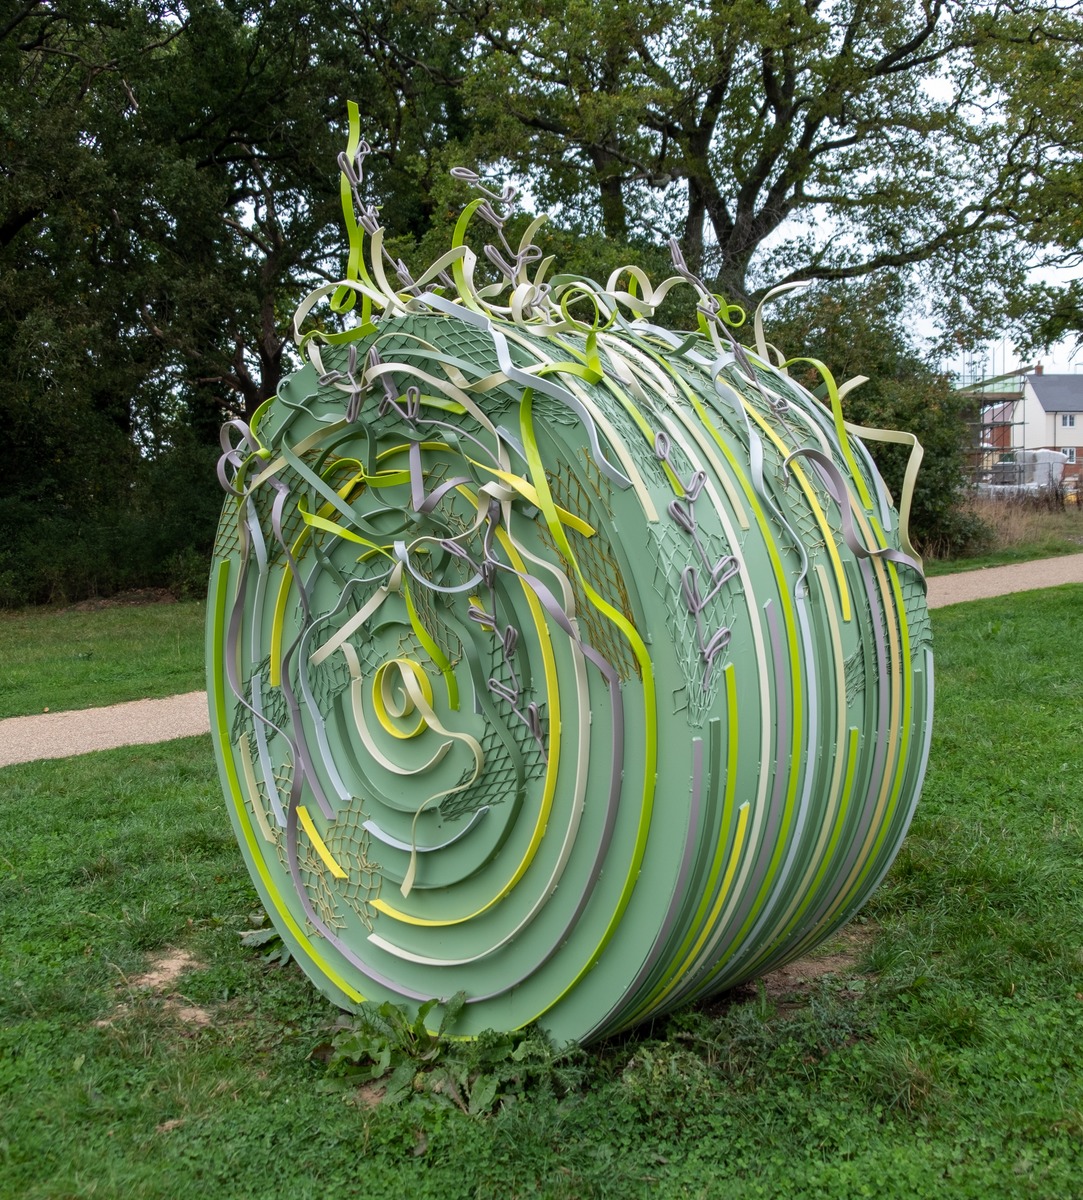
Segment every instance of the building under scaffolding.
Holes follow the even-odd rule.
[[[1083,376],[1044,373],[1040,364],[963,384],[958,391],[969,399],[967,418],[970,431],[968,457],[970,481],[979,492],[1004,496],[1018,491],[1027,492],[1063,485],[1074,491],[1078,489],[1083,448]]]
[[[1026,376],[1036,369],[1030,365],[998,376],[977,380],[959,387],[960,393],[972,399],[966,418],[970,433],[968,444],[967,460],[970,482],[975,485],[1003,482],[1003,467],[1015,461],[1017,452],[1026,450],[1023,405]]]

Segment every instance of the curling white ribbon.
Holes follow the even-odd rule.
[[[455,741],[463,743],[471,752],[475,769],[464,782],[430,795],[417,807],[411,826],[411,851],[409,865],[399,891],[407,898],[416,879],[417,863],[416,830],[421,814],[435,802],[471,787],[481,774],[484,764],[484,753],[480,744],[473,736],[446,728],[433,708],[431,685],[421,666],[412,660],[396,658],[382,664],[376,673],[373,683],[377,719],[392,736],[404,740],[417,736],[426,729],[431,729],[447,739],[429,760],[417,767],[405,768],[397,764],[379,749],[368,726],[362,701],[363,679],[359,660],[355,647],[346,641],[341,646],[351,674],[351,697],[356,727],[366,749],[379,764],[397,775],[418,775],[436,766],[446,755]],[[396,728],[388,718],[400,720],[415,712],[419,713],[416,727],[406,730]]]

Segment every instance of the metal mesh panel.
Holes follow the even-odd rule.
[[[371,933],[373,916],[372,902],[378,898],[382,881],[380,866],[369,857],[372,847],[372,839],[363,826],[365,815],[357,802],[341,812],[326,833],[325,842],[331,854],[347,874],[347,880],[334,880],[335,890],[341,901],[351,909]]]

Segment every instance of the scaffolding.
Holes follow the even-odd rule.
[[[1026,376],[1034,371],[1034,366],[1022,366],[1002,375],[965,382],[956,390],[969,401],[964,410],[964,417],[969,431],[966,458],[969,481],[976,487],[980,485],[1023,483],[1023,459],[1020,454],[1030,449],[1025,444],[1025,423],[1023,417],[1023,399]]]

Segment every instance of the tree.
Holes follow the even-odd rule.
[[[637,233],[679,233],[685,258],[733,300],[743,302],[769,285],[796,279],[838,281],[929,264],[945,293],[988,317],[1021,279],[1027,250],[1011,239],[1011,211],[1040,143],[1032,129],[1007,125],[971,89],[976,59],[1003,5],[994,0],[681,0],[455,0],[409,0],[412,11],[423,13],[471,50],[465,74],[445,81],[460,85],[480,118],[473,148],[479,160],[505,162],[528,178],[538,200],[619,241]],[[1023,2],[1013,7],[1037,12],[1045,6]]]
[[[1076,0],[1053,0],[1036,11],[1029,6],[1012,6],[998,22],[989,24],[988,35],[977,58],[977,79],[986,94],[999,100],[1010,136],[1031,138],[1037,145],[1011,212],[1020,235],[1033,247],[1041,266],[1077,271],[1083,263],[1083,5]],[[1077,278],[1062,283],[1041,279],[1018,291],[1011,309],[1018,338],[1027,350],[1039,350],[1072,335],[1083,344],[1083,283]]]
[[[398,78],[388,79],[347,29],[353,5],[335,0],[189,1],[179,4],[126,0],[25,0],[0,17],[0,364],[7,385],[0,397],[10,463],[0,484],[0,516],[6,536],[0,582],[30,598],[102,586],[123,576],[122,562],[161,563],[169,554],[160,532],[171,527],[191,545],[208,544],[216,502],[212,452],[223,417],[249,414],[275,390],[289,363],[290,318],[297,301],[315,282],[340,276],[342,235],[336,156],[343,143],[347,96],[362,94],[377,155],[369,184],[379,195],[400,196],[427,149],[417,130],[438,128],[421,110],[439,98],[422,86],[404,98]],[[175,476],[170,455],[199,467],[194,485],[213,497],[198,523],[163,517],[157,475]],[[98,546],[73,575],[78,547]],[[392,146],[377,132],[398,126]]]

